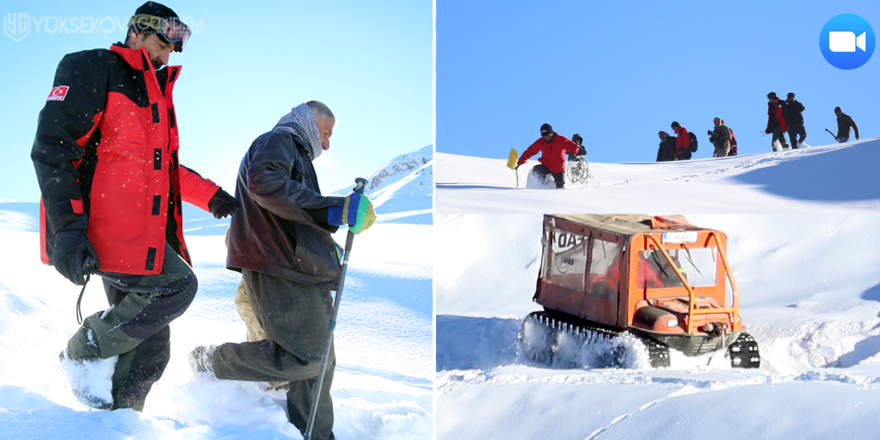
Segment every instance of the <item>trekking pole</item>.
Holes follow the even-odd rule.
[[[833,136],[836,142],[838,139],[834,134],[834,133],[830,131],[830,130],[826,128],[825,131],[826,131]]]
[[[340,306],[345,278],[352,245],[355,234],[349,229],[346,239],[340,276],[336,295],[335,296],[333,309],[329,324],[329,334],[322,358],[320,372],[318,377],[307,426],[303,440],[311,440],[311,436],[316,415],[326,369],[333,341],[334,333],[338,311]],[[356,185],[352,191],[363,195],[367,180],[363,178],[355,178]]]

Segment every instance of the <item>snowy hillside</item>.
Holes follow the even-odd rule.
[[[185,357],[194,346],[245,340],[245,330],[232,301],[240,276],[225,269],[226,254],[223,237],[229,221],[217,221],[207,213],[188,206],[185,211],[185,228],[200,290],[186,314],[172,323],[171,361],[161,380],[154,386],[142,414],[127,409],[112,412],[90,411],[75,400],[59,368],[58,354],[77,327],[74,310],[79,289],[39,262],[38,203],[0,201],[0,242],[5,252],[0,252],[0,378],[0,438],[61,438],[84,439],[107,438],[254,439],[301,438],[297,430],[285,420],[283,391],[265,392],[258,383],[223,381],[197,377],[191,373]],[[430,191],[403,190],[411,184],[431,187],[430,163],[378,188],[396,201],[395,210],[388,209],[374,227],[358,236],[354,242],[335,339],[338,364],[332,390],[336,419],[334,431],[338,438],[361,439],[423,439],[433,437],[433,320],[432,287],[433,241],[431,222]],[[86,315],[107,307],[101,282],[94,278],[84,294],[82,309]],[[345,229],[334,236],[339,243],[345,242]]]
[[[730,238],[729,256],[740,288],[742,317],[761,347],[761,370],[732,370],[721,356],[692,359],[674,355],[671,368],[594,369],[588,364],[576,369],[551,369],[528,362],[517,352],[516,337],[523,316],[540,308],[532,302],[541,250],[541,215],[437,215],[438,254],[435,266],[437,325],[437,438],[658,439],[706,438],[723,439],[856,439],[880,437],[880,430],[874,422],[880,403],[880,252],[873,244],[880,240],[880,214],[689,215],[693,224],[722,229]]]
[[[398,156],[389,161],[367,177],[368,183],[365,192],[373,203],[380,222],[402,222],[420,224],[432,224],[433,185],[434,181],[433,168],[433,145],[429,145],[415,152]],[[351,191],[351,187],[346,187],[332,193],[341,196],[347,195]]]
[[[880,139],[872,138],[848,143],[714,159],[656,163],[590,163],[590,170],[595,178],[582,185],[568,184],[565,190],[549,190],[525,189],[526,175],[538,161],[531,159],[518,169],[520,189],[516,188],[516,173],[505,166],[507,151],[499,151],[499,160],[438,153],[437,200],[438,213],[493,212],[579,212],[583,213],[636,212],[716,212],[720,213],[825,212],[880,210],[880,175],[875,168],[880,159]]]

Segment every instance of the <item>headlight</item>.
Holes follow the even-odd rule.
[[[670,318],[666,323],[667,327],[674,328],[672,327],[677,327],[679,324],[679,322],[677,318],[673,317],[674,318]]]

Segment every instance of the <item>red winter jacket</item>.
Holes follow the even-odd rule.
[[[689,148],[690,144],[690,138],[689,133],[684,126],[678,126],[680,127],[673,129],[677,136],[676,142],[677,150],[676,155],[680,156],[686,152]]]
[[[99,49],[68,54],[59,62],[52,92],[40,114],[32,156],[42,193],[41,216],[42,262],[51,264],[55,232],[66,229],[85,229],[97,253],[101,271],[140,275],[161,273],[166,241],[189,263],[190,259],[183,236],[181,202],[186,201],[206,210],[209,201],[220,187],[179,164],[178,149],[178,132],[171,92],[181,70],[180,66],[169,66],[157,72],[151,65],[147,49],[132,50],[116,44],[108,50]]]
[[[775,116],[779,126],[783,132],[787,132],[787,125],[785,119],[782,114],[785,101],[781,100],[777,98],[775,103],[768,101],[768,124],[765,133],[770,135],[772,132],[771,125],[773,116]]]
[[[543,155],[537,160],[544,165],[553,173],[561,173],[565,172],[566,162],[566,157],[565,152],[569,152],[576,155],[580,148],[576,143],[563,136],[561,136],[554,132],[553,140],[549,142],[545,141],[542,136],[523,152],[518,162],[519,165],[524,164],[527,160],[540,152]]]
[[[731,135],[730,148],[728,155],[736,155],[738,149],[734,131],[728,127],[729,130]]]

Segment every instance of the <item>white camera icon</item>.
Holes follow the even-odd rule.
[[[856,52],[856,46],[864,52],[866,51],[866,33],[864,32],[857,36],[856,36],[854,32],[846,31],[829,31],[829,49],[833,52]]]

